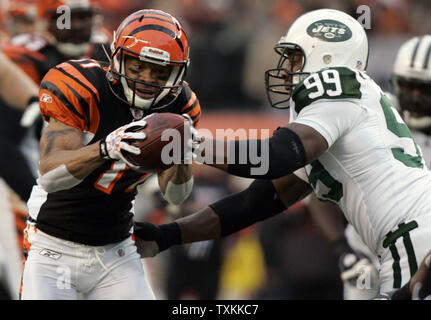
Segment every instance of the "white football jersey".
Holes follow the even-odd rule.
[[[430,168],[431,164],[431,136],[426,135],[422,132],[414,130],[411,130],[413,136],[418,146],[420,146],[422,153],[423,158],[428,168]]]
[[[383,239],[387,233],[397,227],[399,223],[408,221],[418,216],[431,214],[431,173],[425,165],[421,151],[401,117],[378,85],[364,73],[344,67],[324,69],[307,77],[304,81],[297,85],[292,95],[291,108],[291,121],[312,127],[326,139],[329,149],[315,161],[294,173],[301,178],[310,183],[318,198],[337,203],[343,211],[348,222],[352,224],[366,245],[377,254],[381,253]]]

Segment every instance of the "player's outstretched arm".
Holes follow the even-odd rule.
[[[284,211],[288,205],[289,206],[306,196],[310,191],[310,186],[294,175],[290,175],[273,181],[267,180],[256,180],[245,190],[224,198],[193,214],[179,219],[169,224],[157,225],[145,222],[135,222],[135,233],[138,250],[142,257],[152,256],[174,245],[219,238],[231,234]]]
[[[209,145],[213,145],[212,149],[196,152],[205,155],[205,159],[211,158],[212,163],[204,163],[228,172],[231,174],[247,178],[266,179],[275,179],[280,178],[289,174],[318,158],[321,154],[327,150],[328,146],[327,142],[323,136],[314,129],[306,125],[296,123],[292,123],[278,129],[271,138],[263,140],[254,140],[251,144],[251,140],[221,141],[214,140],[213,143],[206,143],[201,145],[203,148]],[[259,154],[264,157],[261,162],[257,164],[250,157],[251,154]],[[267,169],[265,173],[253,173],[252,169],[262,167],[263,164]],[[244,159],[244,152],[248,153],[246,157],[246,163],[239,163],[238,159]],[[218,154],[220,150],[223,150],[222,157]],[[205,152],[212,152],[211,157]],[[254,148],[254,152],[249,152]]]

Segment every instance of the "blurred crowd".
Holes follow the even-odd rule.
[[[388,77],[390,73],[396,50],[400,44],[413,35],[423,34],[431,30],[431,21],[429,17],[431,10],[431,1],[427,0],[414,1],[410,0],[307,0],[303,1],[291,0],[127,0],[120,1],[110,0],[98,0],[101,24],[107,32],[116,29],[123,18],[136,10],[147,7],[161,9],[174,15],[184,24],[188,32],[191,50],[191,63],[187,77],[190,84],[199,94],[199,98],[206,110],[228,109],[245,110],[267,110],[266,95],[264,87],[264,71],[274,66],[277,58],[272,48],[289,26],[298,16],[307,11],[326,7],[342,10],[357,18],[363,23],[367,23],[367,30],[371,47],[368,72],[384,89],[389,89]],[[34,18],[35,12],[30,5],[22,5],[32,0],[1,0],[3,11],[0,18],[3,30],[7,29],[11,33],[23,32],[26,22]],[[11,19],[19,20],[18,24],[11,23]],[[364,17],[368,12],[364,5],[369,8],[369,17]]]
[[[389,80],[393,62],[398,48],[404,41],[412,36],[431,32],[431,0],[352,0],[346,1],[304,0],[120,0],[97,0],[100,9],[99,26],[109,36],[126,16],[139,9],[152,8],[166,11],[177,17],[187,30],[191,49],[191,62],[186,79],[198,96],[203,110],[201,127],[205,127],[205,117],[225,116],[226,112],[259,112],[280,114],[280,111],[271,110],[267,104],[264,80],[264,71],[275,66],[278,59],[273,49],[274,45],[298,16],[307,11],[326,7],[346,11],[354,17],[360,17],[364,12],[357,9],[363,4],[370,8],[370,27],[367,31],[370,41],[370,52],[368,72],[386,91],[390,89]],[[300,204],[289,209],[284,213],[256,226],[222,240],[175,247],[145,262],[158,298],[181,299],[245,299],[249,298],[270,299],[342,299],[342,286],[336,264],[322,236],[312,222],[306,208]],[[160,223],[194,212],[229,193],[241,190],[250,182],[222,174],[219,170],[198,167],[193,194],[185,204],[179,207],[171,207],[164,201],[151,179],[143,184],[136,203],[137,218]],[[0,43],[6,43],[11,36],[25,32],[34,31],[35,10],[31,0],[0,0]]]

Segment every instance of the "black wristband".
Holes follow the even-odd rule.
[[[147,222],[138,222],[134,221],[134,234],[143,240],[148,241],[154,241],[157,243],[160,252],[169,248],[174,245],[181,244],[182,235],[178,223],[174,222],[167,224],[157,225]]]
[[[401,289],[399,289],[392,294],[391,299],[392,300],[411,300],[412,296],[410,290],[410,281],[404,285]]]
[[[159,247],[160,252],[164,250],[169,248],[174,245],[181,244],[181,231],[179,225],[175,222],[171,222],[173,223],[163,224],[158,226],[160,233],[158,239],[156,240]]]

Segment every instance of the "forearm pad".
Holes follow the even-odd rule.
[[[229,196],[209,205],[219,217],[220,221],[221,236],[226,236],[245,228],[255,223],[280,213],[286,209],[286,207],[279,198],[273,184],[270,180],[255,180],[246,190]]]
[[[230,148],[233,152],[235,163],[233,164],[228,164],[227,172],[241,177],[261,179],[276,179],[289,174],[302,167],[306,164],[306,154],[302,142],[295,132],[285,127],[281,127],[275,131],[273,137],[263,140],[244,140],[232,141]],[[251,158],[252,155],[256,156],[259,155],[259,162],[255,164],[256,160]],[[240,163],[245,157],[246,159],[245,163]],[[229,156],[230,160],[233,156]]]

